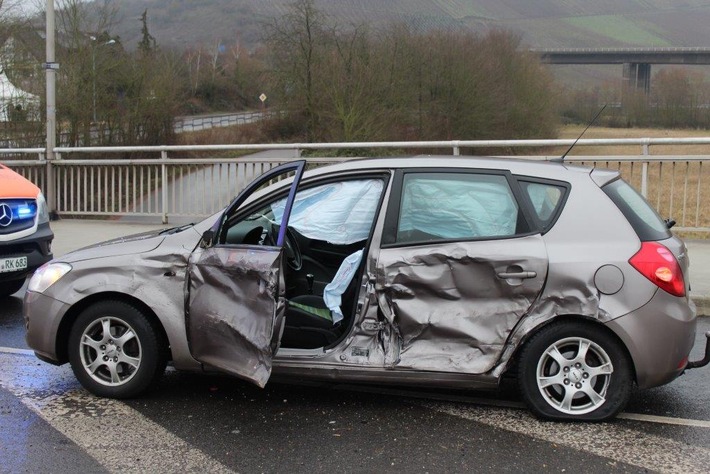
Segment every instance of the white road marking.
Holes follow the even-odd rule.
[[[421,404],[436,411],[513,432],[529,436],[533,438],[586,452],[619,462],[633,465],[653,471],[688,474],[692,473],[707,474],[710,463],[710,449],[691,445],[678,440],[641,432],[627,427],[618,422],[584,424],[580,423],[546,422],[538,420],[528,411],[467,406],[463,407],[459,404],[429,402]]]
[[[648,422],[681,426],[705,428],[710,428],[710,421],[668,417],[644,414],[630,413],[621,413],[618,418],[627,420]]]
[[[171,433],[122,402],[95,397],[79,387],[69,367],[54,367],[26,357],[18,357],[14,351],[2,350],[6,355],[0,358],[0,385],[15,395],[24,404],[95,459],[110,472],[160,473],[165,472],[197,472],[226,473],[233,472],[225,466]]]
[[[29,356],[35,356],[35,354],[32,350],[20,349],[8,347],[0,347],[0,353],[9,354],[13,354]]]

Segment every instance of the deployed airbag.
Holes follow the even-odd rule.
[[[399,234],[398,241],[415,240],[401,237],[409,233],[416,235],[425,234],[438,239],[467,239],[479,237],[508,236],[515,234],[516,227],[517,207],[504,176],[476,176],[476,181],[459,179],[453,174],[449,180],[445,176],[417,175],[407,175],[404,181],[400,218],[398,228]]]
[[[332,183],[299,191],[296,195],[288,225],[307,238],[327,241],[332,244],[345,245],[367,239],[378,207],[383,185],[381,179],[368,179]],[[287,200],[283,199],[273,204],[272,209],[275,221],[280,223]]]

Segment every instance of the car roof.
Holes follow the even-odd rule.
[[[434,155],[418,156],[387,158],[372,158],[354,159],[337,164],[320,167],[309,171],[306,177],[314,177],[326,174],[345,172],[385,169],[423,169],[430,168],[443,169],[447,168],[456,169],[508,170],[514,174],[548,178],[553,179],[563,179],[572,172],[589,174],[593,168],[585,166],[571,165],[567,163],[528,159],[469,156]]]
[[[352,159],[335,164],[329,164],[308,170],[303,177],[304,183],[323,177],[330,177],[353,173],[362,173],[403,169],[415,169],[419,170],[429,168],[439,170],[449,168],[453,170],[469,169],[474,170],[494,170],[509,171],[516,175],[527,176],[539,178],[570,181],[585,175],[589,176],[592,171],[600,171],[590,167],[574,165],[567,163],[528,159],[472,156],[430,155],[426,156],[393,157],[383,158],[360,158]],[[249,204],[271,194],[292,182],[292,176],[254,192],[244,203]],[[610,181],[619,175],[618,171],[602,171],[599,178],[604,181]],[[325,161],[323,158],[310,161],[310,165]]]

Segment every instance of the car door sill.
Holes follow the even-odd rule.
[[[424,386],[431,387],[444,386],[450,388],[475,389],[498,389],[499,379],[489,375],[456,373],[452,372],[439,372],[419,371],[403,369],[390,369],[378,367],[353,366],[335,363],[316,362],[300,360],[287,360],[275,358],[272,370],[272,380],[276,381],[293,378],[326,381],[393,384]]]

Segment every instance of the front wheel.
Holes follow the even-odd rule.
[[[619,342],[602,328],[580,321],[553,324],[542,329],[527,342],[519,358],[520,367],[518,378],[520,389],[528,406],[539,418],[599,421],[614,417],[624,408],[629,399],[633,386],[632,371],[628,356]]]
[[[89,307],[80,314],[72,328],[69,339],[69,359],[75,376],[86,389],[98,396],[114,398],[129,398],[141,394],[163,374],[167,362],[165,342],[141,311],[125,302],[117,301],[103,301]]]

